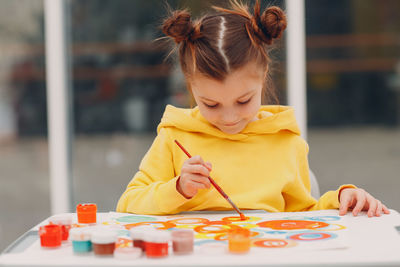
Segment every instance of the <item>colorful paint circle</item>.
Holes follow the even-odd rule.
[[[241,220],[240,216],[228,216],[230,217],[226,217],[222,218],[222,221],[228,221],[234,223],[238,223],[245,222],[245,223],[257,221],[261,220],[261,218],[259,217],[255,217],[251,216],[247,217],[247,215],[245,220]]]
[[[346,229],[346,227],[342,225],[338,224],[334,224],[330,223],[328,227],[319,229],[312,229],[315,231],[336,231]]]
[[[311,217],[308,219],[316,221],[322,221],[326,222],[327,221],[336,221],[340,220],[340,217],[338,216],[314,216],[316,217]]]
[[[257,224],[258,226],[266,228],[270,228],[276,230],[289,230],[308,229],[312,229],[326,227],[329,225],[328,223],[316,221],[291,220],[275,220],[271,221],[266,221],[258,223]]]
[[[239,226],[243,228],[249,229],[256,228],[257,226],[257,225],[250,223],[231,223],[238,226]]]
[[[214,234],[221,233],[225,233],[233,229],[240,229],[240,227],[235,225],[229,224],[226,225],[222,224],[208,224],[206,225],[201,225],[194,228],[194,231],[201,233],[210,234],[210,233]]]
[[[229,225],[232,223],[228,221],[210,221],[206,223],[208,224],[206,225]]]
[[[226,217],[222,218],[222,221],[236,222],[243,221],[241,222],[248,221],[249,221],[250,217],[246,217],[245,215],[245,220],[242,220],[240,216],[228,216],[230,217]]]
[[[120,217],[116,219],[117,222],[126,223],[146,222],[151,221],[156,221],[157,219],[158,218],[147,216],[139,216],[129,215],[131,216],[126,216]]]
[[[194,235],[195,239],[215,239],[215,235],[217,234],[211,233],[197,233],[197,231]]]
[[[307,232],[305,233],[301,233],[289,236],[290,239],[300,241],[314,241],[318,240],[329,239],[337,236],[335,235],[330,233],[314,232]]]
[[[156,228],[162,230],[166,230],[172,228],[174,228],[176,225],[172,223],[168,222],[158,221],[160,222],[154,221],[150,222],[142,222],[131,224],[129,224],[125,225],[125,228],[129,230],[134,227],[142,225],[149,225],[156,226]]]
[[[176,224],[206,224],[210,222],[208,219],[202,218],[177,218],[179,219],[175,219],[167,221],[168,222]]]
[[[253,242],[253,246],[265,248],[285,248],[292,247],[296,245],[296,242],[290,241],[292,240],[277,239],[273,239],[267,238],[269,239],[260,239],[256,240]]]

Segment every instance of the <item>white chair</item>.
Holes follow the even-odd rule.
[[[309,173],[311,188],[311,194],[314,198],[318,200],[320,197],[320,191],[318,182],[314,174],[310,168]]]

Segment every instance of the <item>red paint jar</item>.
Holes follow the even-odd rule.
[[[117,233],[113,231],[106,229],[98,229],[92,231],[91,234],[92,247],[95,255],[103,256],[112,255],[113,255],[115,249],[115,245],[117,238]]]
[[[60,225],[61,227],[62,237],[62,241],[67,241],[69,236],[69,230],[71,229],[72,221],[72,215],[68,214],[58,214],[60,215],[55,215],[49,218],[49,223],[52,224]]]
[[[171,239],[171,233],[167,231],[157,230],[152,231],[146,232],[146,234],[144,238],[146,250],[146,256],[149,258],[160,258],[168,256],[168,244]]]
[[[50,225],[41,226],[39,229],[39,233],[41,245],[43,247],[53,248],[61,246],[62,234],[61,226],[60,225],[52,224],[48,224]]]
[[[184,255],[185,254],[189,254],[193,252],[194,242],[194,232],[191,230],[176,230],[172,232],[172,236],[173,248],[174,254]]]
[[[76,208],[76,211],[78,219],[78,223],[91,224],[95,224],[96,222],[97,209],[97,205],[92,203],[86,203],[82,204],[78,204]]]
[[[153,227],[148,225],[143,225],[141,226],[137,226],[130,229],[130,235],[133,241],[133,246],[142,249],[142,251],[145,251],[146,249],[144,238],[147,232],[157,230]]]

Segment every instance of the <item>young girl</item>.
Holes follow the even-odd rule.
[[[270,212],[301,211],[323,209],[339,209],[342,216],[351,208],[355,216],[362,210],[368,210],[368,216],[379,216],[390,211],[382,203],[363,190],[351,185],[342,185],[335,191],[328,191],[318,201],[310,195],[309,167],[307,159],[308,145],[301,137],[292,107],[261,104],[264,93],[272,95],[271,89],[267,87],[269,58],[268,49],[273,40],[280,38],[287,24],[285,15],[279,7],[269,7],[261,15],[259,1],[254,5],[254,14],[250,13],[245,5],[232,1],[232,9],[215,8],[218,13],[206,16],[193,23],[188,11],[176,11],[163,23],[163,32],[174,40],[179,47],[180,64],[189,89],[197,105],[194,109],[183,109],[168,105],[158,127],[158,134],[151,147],[143,159],[137,172],[118,202],[117,211],[144,214],[175,214],[183,211],[206,210],[228,210],[232,208],[229,204],[210,183],[208,176],[212,177],[240,209],[262,209]],[[194,157],[188,158],[173,141],[178,140]]]

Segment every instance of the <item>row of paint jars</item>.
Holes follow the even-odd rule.
[[[193,252],[194,242],[194,234],[193,230],[178,230],[170,231],[156,230],[150,226],[138,226],[130,229],[131,237],[133,241],[133,247],[141,249],[142,252],[145,253],[148,258],[160,258],[168,256],[169,249],[169,245],[172,240],[172,246],[174,254],[180,255],[189,254]]]
[[[93,250],[94,254],[100,256],[113,255],[117,258],[124,259],[132,259],[137,258],[144,254],[149,258],[160,258],[168,256],[169,252],[169,245],[171,241],[174,254],[188,254],[193,252],[193,248],[194,234],[192,230],[183,230],[169,231],[157,230],[150,226],[141,226],[130,229],[133,247],[125,246],[120,247],[116,245],[117,237],[116,231],[105,228],[97,228],[91,229],[91,227],[73,228],[70,232],[70,239],[72,242],[73,251],[76,253],[82,253],[89,252]]]

